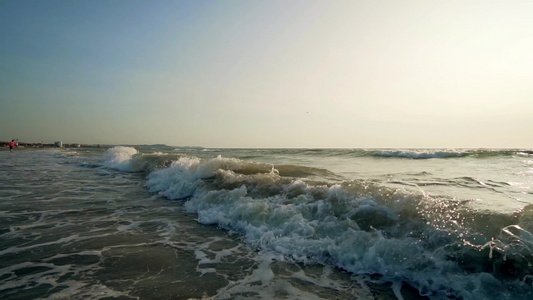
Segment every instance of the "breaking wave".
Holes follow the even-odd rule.
[[[484,158],[500,156],[514,156],[512,155],[527,156],[533,154],[533,151],[514,149],[477,149],[473,150],[469,149],[450,149],[448,150],[386,150],[374,151],[370,154],[377,157],[402,158],[418,159],[449,158],[471,157],[480,158]]]
[[[242,235],[248,244],[258,250],[267,251],[283,255],[287,260],[307,264],[324,264],[334,266],[381,283],[389,282],[398,287],[405,285],[416,288],[420,295],[436,299],[448,298],[471,299],[530,299],[533,295],[533,205],[526,206],[523,210],[510,215],[474,211],[465,203],[399,191],[363,181],[345,181],[326,170],[308,167],[285,165],[278,166],[219,156],[207,159],[190,156],[139,155],[133,148],[113,148],[107,153],[104,165],[123,171],[143,171],[147,172],[145,184],[148,190],[170,199],[182,199],[188,212],[197,214],[199,223],[216,225],[232,233]],[[383,151],[372,155],[417,158],[438,158],[467,155],[461,152],[405,153]]]
[[[374,156],[385,157],[396,157],[418,159],[441,158],[463,157],[469,155],[469,152],[457,151],[419,151],[413,150],[409,151],[405,150],[405,151],[392,150],[390,151],[377,151],[373,153]]]

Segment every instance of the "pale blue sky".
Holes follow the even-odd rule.
[[[116,0],[111,1],[1,0],[0,8],[0,140],[18,139],[33,142],[61,140],[66,143],[87,143],[196,145],[210,147],[533,147],[533,1],[155,1]]]

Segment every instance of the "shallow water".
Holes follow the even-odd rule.
[[[533,208],[533,160],[530,153],[518,151],[349,150],[261,149],[211,149],[156,146],[135,146],[109,149],[74,149],[0,151],[0,295],[2,299],[258,299],[425,299],[530,299],[533,294]]]

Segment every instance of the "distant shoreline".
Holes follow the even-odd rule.
[[[9,147],[10,143],[14,140],[16,147],[21,147],[44,148],[55,148],[53,147],[59,148],[63,147],[68,148],[77,148],[86,147],[95,148],[99,148],[103,147],[103,144],[96,144],[74,143],[64,143],[60,141],[56,141],[52,143],[48,142],[47,143],[41,142],[33,142],[19,141],[17,138],[12,140],[4,141],[0,141],[0,148],[5,147]]]
[[[13,151],[21,150],[34,149],[43,149],[64,148],[107,148],[107,146],[99,145],[81,145],[77,144],[67,145],[62,145],[61,147],[51,144],[20,144],[19,142],[19,145],[14,147]],[[4,144],[0,143],[0,151],[6,150],[10,150],[9,144]]]
[[[45,148],[29,147],[14,147],[13,150],[14,151],[28,150],[32,149],[36,150],[41,149],[48,149],[50,148]],[[0,151],[8,151],[11,149],[8,147],[0,147]]]

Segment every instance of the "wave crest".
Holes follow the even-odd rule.
[[[284,255],[288,260],[304,263],[332,265],[356,274],[378,276],[382,282],[407,283],[417,289],[421,295],[437,299],[449,297],[468,299],[494,298],[511,299],[530,293],[533,256],[533,248],[530,240],[531,208],[525,209],[519,216],[521,227],[514,226],[515,219],[491,215],[484,218],[480,212],[468,211],[463,203],[446,199],[440,201],[425,195],[416,195],[361,181],[344,182],[340,185],[308,180],[335,175],[326,170],[288,165],[276,166],[220,156],[208,159],[184,156],[163,167],[147,174],[145,185],[150,191],[171,199],[184,199],[187,211],[197,214],[199,223],[214,224],[231,232],[241,234],[249,244],[257,249]],[[456,152],[423,152],[415,154],[420,158],[443,157]],[[122,148],[119,152],[129,153],[120,162],[142,161]],[[406,152],[411,159],[415,153]]]
[[[414,150],[402,150],[404,151],[396,150],[392,150],[388,151],[377,151],[373,153],[374,156],[383,157],[395,157],[417,159],[444,158],[462,157],[468,155],[468,152],[451,150],[447,151],[434,151],[428,150],[424,151]]]
[[[134,155],[138,154],[138,152],[135,148],[131,147],[118,146],[110,149],[105,153],[103,158],[104,162],[103,165],[110,168],[125,172],[132,172],[141,171],[136,168],[136,165],[132,164],[132,159]]]

